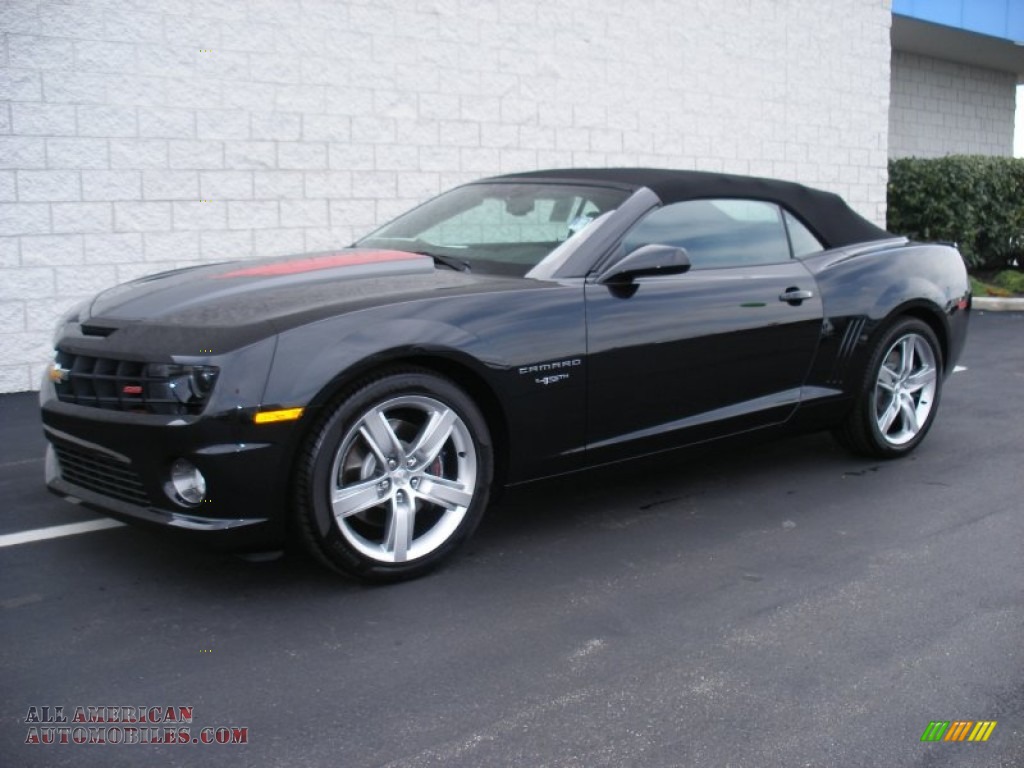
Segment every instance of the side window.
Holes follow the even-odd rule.
[[[687,248],[694,270],[786,262],[792,257],[780,209],[777,205],[761,201],[736,199],[710,199],[689,201],[667,205],[651,212],[628,232],[623,242],[623,252],[627,253],[645,244],[666,244]]]
[[[794,257],[798,258],[822,251],[824,247],[821,243],[800,220],[787,211],[783,211],[789,235]]]

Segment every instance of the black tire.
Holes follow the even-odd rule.
[[[881,333],[871,354],[863,379],[858,388],[854,407],[834,434],[839,443],[855,453],[873,458],[898,458],[911,452],[920,444],[933,424],[939,405],[943,380],[942,350],[934,331],[924,322],[915,318],[903,317],[895,321]]]
[[[294,506],[298,532],[306,548],[328,567],[365,581],[390,582],[418,577],[438,566],[466,542],[479,523],[488,502],[493,475],[493,450],[485,418],[470,397],[452,381],[422,369],[401,369],[364,379],[346,392],[313,428],[297,463]]]

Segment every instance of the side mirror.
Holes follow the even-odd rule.
[[[647,276],[683,274],[692,266],[685,248],[660,244],[649,244],[636,249],[609,268],[599,279],[600,284],[617,284],[628,283],[638,277]]]

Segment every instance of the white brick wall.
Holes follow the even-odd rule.
[[[645,165],[730,171],[788,178],[834,190],[877,221],[884,217],[890,50],[888,0],[677,0],[202,0],[0,0],[0,392],[33,388],[49,356],[49,327],[67,305],[113,282],[197,261],[322,249],[343,245],[388,217],[456,183],[493,173],[557,166]]]
[[[937,157],[953,154],[980,154],[1000,156],[1013,156],[1014,116],[1016,105],[1016,74],[990,70],[899,51],[892,51],[889,151],[892,157]]]

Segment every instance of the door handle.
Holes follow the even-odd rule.
[[[805,300],[812,298],[814,295],[812,291],[800,289],[795,287],[791,287],[786,289],[779,297],[779,300],[786,302],[794,306],[798,306]]]

